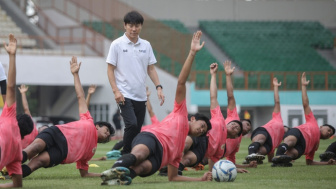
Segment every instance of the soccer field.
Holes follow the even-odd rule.
[[[188,188],[192,189],[201,188],[256,188],[260,189],[265,188],[287,188],[311,188],[315,189],[320,188],[336,188],[336,166],[306,166],[304,156],[293,163],[293,167],[285,168],[272,168],[270,163],[265,163],[257,168],[252,168],[248,169],[251,173],[239,174],[234,182],[230,183],[219,183],[214,181],[210,182],[169,182],[166,177],[157,176],[157,174],[144,178],[136,177],[130,186],[100,186],[101,178],[81,178],[79,172],[76,168],[76,164],[62,165],[47,169],[41,168],[28,177],[23,180],[23,188],[63,188],[79,188],[83,189],[90,188],[122,187],[139,189],[156,188],[164,189],[165,188]],[[96,164],[100,167],[93,167],[88,170],[91,172],[101,172],[111,167],[114,161],[108,160],[106,161],[91,161],[90,164]],[[241,163],[247,154],[247,147],[251,140],[247,138],[243,138],[241,145],[241,149],[237,155],[237,162]],[[94,157],[102,157],[117,142],[113,141],[106,144],[99,144],[97,151]],[[329,144],[335,141],[335,139],[321,140],[319,149],[315,155],[315,160],[319,160],[318,156],[326,149]],[[184,176],[199,177],[203,175],[204,171],[195,171],[189,168],[189,170],[183,172]],[[0,180],[1,183],[8,182]]]

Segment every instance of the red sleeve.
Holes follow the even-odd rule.
[[[87,113],[81,114],[80,115],[80,120],[93,120],[93,119],[89,111],[85,112]]]
[[[312,150],[309,154],[306,155],[305,159],[308,160],[312,160],[313,162],[314,159],[315,151]]]
[[[76,162],[77,166],[77,169],[80,169],[88,171],[89,165],[88,166],[88,161],[84,160],[81,160]]]
[[[233,152],[227,155],[229,156],[225,156],[227,160],[228,160],[234,163],[235,165],[235,161],[236,157],[235,155],[239,150],[239,146],[238,146],[233,150],[235,151],[231,151]]]
[[[8,170],[9,175],[15,174],[22,175],[21,161],[20,163],[20,161],[16,161],[6,165],[7,170]]]

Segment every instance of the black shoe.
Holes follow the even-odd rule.
[[[277,156],[276,156],[272,158],[272,162],[275,164],[283,163],[287,164],[285,163],[289,163],[293,160],[292,159],[290,156],[286,155],[279,155]]]
[[[258,165],[263,164],[263,160],[256,160]],[[244,160],[242,163],[243,164],[249,164],[251,161]]]
[[[251,161],[257,161],[258,165],[260,163],[261,164],[263,164],[259,162],[262,162],[265,158],[265,156],[263,155],[252,153],[245,157],[245,159],[248,165]]]
[[[274,163],[270,166],[273,167],[292,167],[292,163]]]
[[[319,155],[319,156],[321,160],[321,162],[327,162],[331,159],[335,159],[336,156],[335,153],[328,151],[327,151],[323,153]]]
[[[167,167],[162,167],[159,171],[158,175],[161,176],[167,176],[168,175],[168,171]],[[178,170],[178,175],[182,176],[182,174],[183,174],[181,170]]]
[[[258,165],[263,164],[263,160],[257,160],[257,163]]]
[[[166,165],[165,167],[162,167],[159,171],[158,175],[161,176],[167,176],[168,172],[167,174],[168,170]]]

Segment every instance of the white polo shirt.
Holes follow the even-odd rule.
[[[7,78],[5,72],[5,71],[1,62],[0,63],[0,81],[6,80]]]
[[[139,37],[137,43],[134,43],[129,40],[125,34],[112,42],[110,47],[106,62],[115,66],[116,66],[114,73],[117,86],[120,91],[124,97],[134,100],[139,101],[147,101],[146,90],[146,84],[147,70],[148,66],[157,62],[150,44],[147,40],[144,40]]]

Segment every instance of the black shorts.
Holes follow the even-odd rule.
[[[262,145],[266,148],[267,154],[271,151],[273,146],[272,141],[272,139],[270,135],[267,130],[263,127],[259,127],[257,128],[252,132],[251,139],[252,140],[256,135],[261,134],[265,136],[266,138],[266,140],[264,144]]]
[[[297,157],[293,160],[298,159],[303,155],[305,151],[306,143],[304,138],[300,130],[296,128],[293,128],[289,130],[289,131],[285,133],[284,138],[286,138],[286,137],[291,135],[296,137],[297,138],[297,142],[294,147],[298,152],[298,157]]]
[[[191,167],[195,166],[202,162],[203,159],[206,153],[208,145],[208,140],[207,136],[202,136],[198,137],[191,137],[193,141],[193,143],[190,148],[189,150],[193,152],[196,155],[197,159],[196,163],[193,165],[191,165]]]
[[[7,80],[4,80],[0,81],[0,90],[2,95],[6,95],[7,86],[6,81]],[[3,100],[5,100],[4,98]]]
[[[163,150],[161,143],[158,140],[155,135],[149,132],[141,132],[133,139],[132,144],[132,148],[137,145],[139,144],[143,144],[147,146],[149,148],[150,152],[150,153],[147,159],[151,162],[152,166],[152,168],[151,172],[145,175],[140,175],[138,176],[145,177],[150,176],[158,171],[160,167],[162,162]]]
[[[58,127],[54,126],[53,126],[44,130],[40,133],[38,134],[36,138],[40,138],[41,139],[46,143],[46,149],[43,151],[47,151],[50,157],[50,163],[48,167],[52,167],[57,165],[61,163],[66,159],[68,152],[68,148],[67,141],[65,137]]]
[[[118,122],[114,122],[115,128],[117,130],[121,130],[121,125],[120,121]]]

